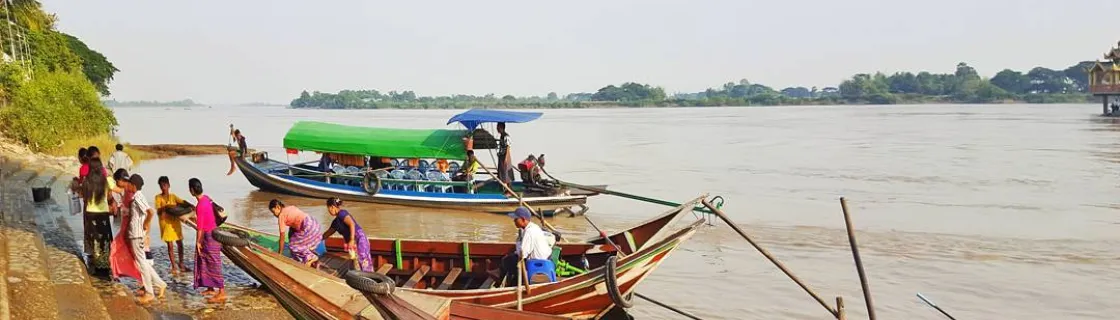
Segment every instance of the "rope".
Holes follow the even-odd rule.
[[[545,168],[538,166],[542,172],[551,179],[564,186],[616,196],[646,202],[672,207],[678,207],[683,204],[674,202],[641,196],[633,194],[609,190],[605,188],[583,185],[560,180],[549,174]],[[697,205],[692,209],[695,211],[712,214],[713,212],[701,205]],[[717,208],[721,208],[724,202],[723,197],[717,196],[712,199],[716,204]]]

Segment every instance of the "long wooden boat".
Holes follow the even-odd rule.
[[[540,320],[569,319],[544,314],[493,307],[401,290],[388,295],[372,295],[361,292],[351,287],[344,280],[319,270],[307,267],[260,245],[249,243],[245,246],[223,244],[223,252],[231,261],[269,289],[285,309],[299,319],[322,319],[326,320],[351,319],[394,319],[468,320],[481,319]]]
[[[433,208],[442,208],[503,213],[510,212],[520,205],[520,200],[506,195],[504,188],[482,171],[474,174],[474,181],[452,181],[450,174],[467,158],[464,138],[471,135],[474,149],[497,148],[492,136],[477,126],[482,122],[527,122],[540,117],[540,113],[531,113],[483,110],[471,110],[453,117],[449,123],[459,122],[466,128],[461,130],[434,130],[361,127],[306,121],[297,122],[287,133],[283,141],[286,152],[314,151],[335,160],[329,168],[321,167],[318,161],[293,164],[272,159],[264,152],[247,157],[231,157],[250,184],[266,191],[316,198],[338,197],[345,200]],[[511,188],[522,195],[525,202],[549,216],[559,209],[584,211],[587,198],[598,192],[547,184],[527,185],[523,182],[512,182]],[[451,170],[441,169],[435,163],[448,163]]]
[[[698,220],[676,230],[670,229],[670,224],[691,212],[701,197],[625,231],[608,236],[620,247],[621,254],[600,237],[579,243],[558,242],[559,252],[554,258],[558,266],[558,282],[532,284],[530,294],[523,296],[523,310],[578,319],[597,319],[615,306],[615,299],[630,295],[639,283],[652,273],[661,262],[683,242],[693,235],[704,221]],[[512,251],[516,244],[492,242],[462,242],[427,240],[375,239],[370,239],[371,252],[378,272],[390,276],[406,292],[420,293],[480,305],[503,308],[514,308],[517,303],[517,290],[511,287],[494,287],[502,256]],[[327,252],[320,260],[331,275],[339,276],[352,269],[353,264],[344,250],[340,238],[331,238],[326,242]],[[275,250],[277,243],[275,235],[227,223],[223,228],[237,234],[258,246]],[[617,286],[614,297],[606,284],[609,276]],[[620,257],[613,267],[609,262],[616,256]]]

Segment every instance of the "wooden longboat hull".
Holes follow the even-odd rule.
[[[462,252],[443,252],[447,246],[456,247],[463,243],[408,240],[410,246],[401,245],[403,268],[393,268],[387,274],[398,279],[397,283],[403,283],[423,267],[430,269],[403,291],[435,296],[461,302],[501,308],[515,308],[517,301],[515,288],[473,288],[492,276],[489,272],[499,268],[501,256],[512,250],[513,243],[467,243],[468,248],[481,248],[481,258],[471,249],[470,258],[473,271],[462,272],[450,287],[439,289],[435,288],[448,277],[456,259],[446,257],[449,253],[458,255],[457,259],[469,259]],[[596,319],[615,306],[605,289],[606,269],[603,262],[616,252],[607,245],[592,243],[561,243],[561,260],[570,261],[586,256],[592,269],[588,272],[552,283],[532,285],[530,294],[524,296],[523,308],[527,311],[580,319]],[[617,261],[617,275],[620,291],[624,296],[632,293],[637,285],[654,271],[667,256],[693,235],[704,221],[698,220],[670,234],[664,229],[703,198],[699,198],[630,230],[611,236],[612,240],[621,246],[626,256]],[[319,260],[335,271],[331,274],[338,275],[352,268],[352,262],[341,249],[340,239],[333,238],[328,241],[328,254]],[[637,244],[632,235],[626,240],[626,232],[644,233],[641,244]],[[377,266],[393,265],[393,261],[383,257],[374,259]],[[261,241],[268,234],[251,231],[252,241]],[[252,230],[227,223],[223,228],[248,232]],[[385,239],[370,239],[371,245],[377,242],[397,241]],[[652,235],[647,229],[661,225]],[[421,244],[427,244],[427,251],[420,248]],[[629,249],[630,243],[635,243],[633,252]],[[377,250],[371,247],[371,253],[378,254]],[[591,242],[603,242],[601,238]]]
[[[456,268],[460,268],[460,273],[451,288],[476,288],[500,269],[501,258],[515,248],[514,242],[485,242],[467,241],[463,242],[436,240],[396,239],[369,237],[369,246],[375,267],[390,265],[395,266],[386,273],[392,277],[408,278],[418,269],[425,266],[430,269],[418,283],[418,288],[437,287]],[[690,214],[692,208],[705,196],[701,196],[678,207],[665,212],[627,229],[609,235],[610,239],[621,248],[624,254],[631,254],[671,233],[670,226]],[[563,241],[556,244],[560,247],[560,260],[582,269],[584,257],[590,266],[600,266],[617,251],[601,237],[596,237],[582,242]],[[274,249],[276,245],[274,233],[262,232],[228,222],[222,228],[250,235],[255,242]],[[335,236],[325,241],[328,252],[322,259],[326,264],[336,260],[341,265],[347,258],[341,237]]]
[[[597,319],[615,306],[608,295],[605,281],[606,268],[601,266],[586,273],[552,283],[532,285],[530,294],[523,296],[522,304],[523,310],[569,317],[576,319]],[[656,243],[618,260],[617,276],[620,292],[625,296],[633,293],[638,284],[652,273],[666,257],[692,236],[703,222],[697,221],[691,225]],[[509,287],[504,288],[465,290],[432,290],[409,288],[404,290],[489,306],[511,308],[517,306],[517,289]]]
[[[384,204],[443,209],[453,209],[500,213],[513,212],[520,204],[519,200],[498,195],[485,196],[448,193],[438,193],[383,190],[371,195],[357,187],[327,184],[322,182],[295,177],[275,175],[267,172],[242,157],[234,157],[237,166],[249,182],[262,190],[305,197],[322,198],[337,197],[344,200]],[[580,190],[572,195],[537,197],[524,197],[526,204],[543,211],[551,211],[585,204],[588,196],[595,193],[588,191]]]
[[[391,309],[372,302],[363,294],[349,286],[343,280],[318,270],[309,268],[258,245],[251,244],[245,247],[223,246],[223,252],[229,259],[255,279],[265,285],[287,310],[298,319],[416,319],[415,313],[398,313],[397,309]],[[423,319],[458,320],[491,319],[528,320],[555,320],[568,318],[480,305],[406,291],[399,291],[390,296],[377,298],[392,301],[396,304],[423,314]]]

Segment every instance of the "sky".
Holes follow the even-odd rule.
[[[116,100],[176,100],[188,98],[207,103],[288,102],[304,90],[334,92],[345,89],[412,90],[419,95],[475,94],[543,96],[549,93],[593,92],[606,85],[631,81],[661,86],[669,93],[695,92],[742,79],[780,89],[789,86],[834,86],[855,73],[910,71],[952,72],[958,62],[967,62],[986,77],[1006,68],[1025,71],[1038,65],[1061,70],[1079,61],[1097,59],[1120,39],[1114,12],[1120,12],[1119,0],[951,0],[929,1],[891,0],[758,1],[754,0],[468,1],[293,1],[289,0],[185,1],[122,0],[104,1],[55,0],[42,2],[45,9],[58,15],[57,29],[77,36],[120,68],[110,87]]]

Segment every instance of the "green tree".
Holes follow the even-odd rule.
[[[82,66],[82,71],[89,81],[93,83],[101,95],[106,96],[110,95],[109,84],[112,80],[115,73],[119,71],[105,56],[100,53],[89,48],[87,45],[77,38],[68,34],[60,33],[67,41],[68,48],[76,54],[80,58]]]
[[[894,74],[887,78],[890,93],[919,93],[921,85],[917,77],[913,73],[907,72],[900,72]]]
[[[117,123],[112,111],[102,105],[95,87],[80,72],[51,72],[43,70],[17,87],[12,93],[12,107],[0,109],[0,124],[6,135],[19,139],[34,150],[41,151],[49,150],[69,139],[107,134]]]
[[[558,100],[558,94],[555,92],[549,92],[546,98],[547,100],[552,101]]]
[[[1031,86],[1031,82],[1030,78],[1020,72],[1006,69],[996,74],[990,81],[993,85],[1002,89],[1008,92],[1018,94],[1027,93]]]

